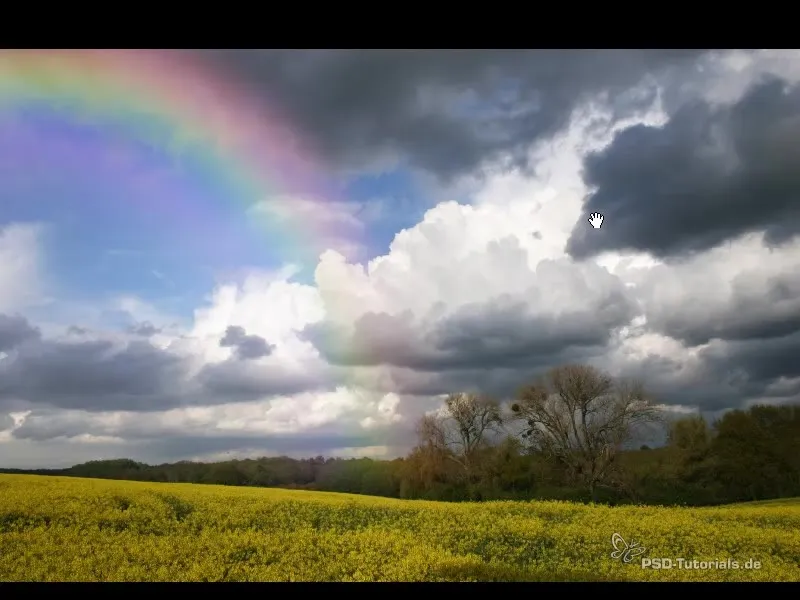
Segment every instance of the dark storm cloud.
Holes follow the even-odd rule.
[[[715,289],[691,289],[680,298],[676,298],[666,276],[669,267],[659,266],[648,273],[647,281],[639,286],[639,293],[647,309],[648,328],[679,340],[690,346],[704,345],[714,339],[737,341],[756,340],[783,337],[800,330],[800,270],[790,270],[768,278],[763,277],[757,272],[742,272],[730,283],[729,296],[724,304],[718,303],[714,297],[719,291]],[[672,302],[659,302],[662,297],[673,297]]]
[[[710,366],[716,375],[731,381],[753,393],[762,392],[770,384],[781,378],[791,379],[800,377],[800,363],[797,359],[800,354],[800,332],[767,340],[747,340],[715,345],[703,350],[700,355]]]
[[[393,51],[382,50],[280,51],[227,50],[204,53],[259,91],[268,105],[276,105],[319,145],[318,149],[335,164],[358,168],[388,154],[445,178],[474,169],[487,159],[510,154],[518,164],[525,164],[526,149],[535,141],[551,135],[567,124],[574,107],[594,94],[610,91],[616,109],[623,113],[650,103],[654,99],[655,87],[645,96],[623,93],[649,75],[691,65],[703,52],[687,50],[517,50]]]
[[[800,401],[800,384],[796,380],[800,375],[800,364],[794,359],[800,352],[800,332],[789,335],[767,339],[750,338],[732,341],[716,340],[699,350],[692,360],[684,356],[679,359],[653,354],[643,357],[621,356],[613,360],[608,354],[599,354],[590,361],[600,368],[613,371],[621,377],[642,381],[655,401],[667,405],[695,406],[707,413],[745,406],[748,402],[783,401],[792,397],[794,402]]]
[[[486,394],[501,400],[511,398],[521,386],[531,382],[549,368],[562,364],[584,363],[603,350],[595,347],[580,348],[571,347],[550,355],[531,356],[527,361],[507,366],[480,367],[453,369],[444,369],[437,371],[419,371],[411,369],[394,369],[390,380],[379,383],[378,389],[384,393],[393,392],[412,397],[426,397],[442,395],[457,392],[472,392]]]
[[[739,387],[740,381],[731,381],[729,377],[720,377],[720,373],[709,367],[702,368],[697,372],[687,372],[684,364],[680,361],[657,355],[651,355],[623,365],[616,374],[621,378],[639,381],[644,384],[648,393],[655,403],[664,405],[699,406],[706,410],[715,410],[740,406],[747,397],[747,391]],[[601,368],[606,366],[605,361],[600,359]]]
[[[587,158],[585,162],[585,182],[595,190],[587,199],[584,213],[601,212],[606,218],[602,230],[593,230],[581,219],[576,225],[568,244],[568,251],[574,257],[583,258],[603,251],[629,249],[649,252],[661,257],[702,251],[716,246],[745,232],[764,231],[768,244],[777,245],[800,233],[800,113],[800,88],[775,79],[769,79],[756,84],[734,105],[716,108],[703,103],[694,103],[679,109],[663,127],[635,126],[621,132],[606,149]]]
[[[270,396],[289,395],[305,391],[322,389],[326,387],[325,379],[322,374],[305,370],[301,372],[291,372],[281,368],[268,365],[253,365],[235,359],[220,363],[205,365],[196,379],[206,394],[213,397],[224,397],[232,401],[248,401]]]
[[[23,400],[31,404],[92,411],[113,410],[137,411],[162,410],[178,407],[221,404],[318,389],[323,386],[323,374],[306,371],[294,373],[270,366],[257,367],[246,362],[235,360],[205,366],[195,378],[188,378],[188,365],[183,357],[140,340],[118,345],[106,340],[71,341],[39,340],[35,343],[18,346],[12,356],[0,361],[0,403],[7,405],[16,400]]]
[[[20,316],[11,316],[0,314],[0,352],[6,352],[12,350],[24,342],[33,339],[38,339],[40,335],[39,329],[35,328],[24,318]]]
[[[0,399],[20,398],[35,404],[44,404],[65,408],[78,408],[90,410],[141,410],[166,408],[180,401],[176,396],[176,385],[183,372],[183,361],[175,355],[157,348],[146,342],[136,341],[119,348],[109,341],[95,340],[81,342],[41,340],[37,343],[20,346],[13,356],[0,362]]]
[[[635,315],[635,307],[618,289],[609,294],[596,312],[588,306],[581,311],[565,312],[556,317],[532,314],[526,302],[501,298],[484,305],[468,305],[449,317],[437,321],[429,331],[414,323],[410,314],[402,316],[368,313],[358,320],[351,335],[326,324],[309,326],[304,334],[332,364],[373,366],[383,364],[409,368],[419,371],[433,371],[461,369],[490,369],[495,367],[526,366],[550,361],[568,348],[604,346],[614,328],[628,323]]]
[[[722,320],[713,319],[702,325],[693,325],[691,329],[676,330],[674,337],[692,346],[702,345],[714,339],[733,340],[758,340],[772,338],[800,330],[800,315],[763,315],[762,319],[744,318],[740,313],[725,315],[728,319]]]
[[[234,348],[236,357],[242,360],[247,360],[256,359],[268,356],[274,351],[274,346],[270,345],[262,337],[254,335],[247,335],[245,329],[239,326],[229,326],[220,341],[220,346]]]
[[[237,358],[221,363],[206,365],[196,377],[191,377],[185,356],[153,345],[147,340],[138,339],[124,343],[85,338],[43,339],[38,330],[22,317],[0,315],[0,352],[11,352],[8,356],[0,359],[0,407],[21,409],[20,404],[95,411],[110,410],[137,411],[165,410],[178,407],[222,404],[324,388],[326,380],[324,365],[310,366],[297,373],[270,366],[259,366],[242,359],[265,356],[264,340],[257,336],[248,336],[239,328],[231,328],[223,339],[224,345],[236,345]]]
[[[749,401],[765,402],[772,398],[780,399],[793,396],[795,402],[800,400],[800,386],[790,380],[800,377],[800,366],[795,358],[800,352],[800,333],[767,340],[749,340],[714,344],[702,350],[699,355],[704,364],[703,377],[692,385],[681,385],[673,380],[661,395],[670,403],[679,403],[699,406],[703,411],[715,411],[742,407]],[[775,387],[784,377],[789,384]]]

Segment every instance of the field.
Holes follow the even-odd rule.
[[[0,475],[0,581],[436,581],[691,580],[800,581],[800,502],[792,501],[698,509],[587,506],[558,502],[494,502],[479,504],[453,504],[385,499],[342,494],[179,484],[161,484],[54,477]],[[741,568],[665,569],[642,568],[641,559],[661,557],[719,561],[736,560]],[[628,563],[611,556],[614,532],[629,542],[636,540],[645,552]],[[748,560],[760,562],[760,568],[744,569]]]

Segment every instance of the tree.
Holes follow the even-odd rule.
[[[481,487],[483,492],[489,494],[491,498],[509,498],[530,497],[536,486],[535,475],[532,468],[531,457],[524,454],[522,444],[518,436],[510,435],[491,448],[481,457],[480,466]]]
[[[682,465],[689,465],[700,462],[705,459],[709,451],[711,442],[711,432],[704,418],[700,414],[675,420],[671,423],[668,436],[668,444],[677,451]]]
[[[522,436],[536,450],[543,452],[563,465],[571,477],[586,486],[594,502],[598,486],[610,485],[614,478],[612,473],[616,458],[625,444],[631,442],[639,431],[640,426],[658,421],[660,417],[659,411],[650,403],[641,384],[636,382],[618,381],[590,366],[568,365],[552,369],[544,377],[520,390],[517,401],[511,407],[513,414],[525,424]]]
[[[247,485],[247,480],[246,475],[242,472],[234,461],[228,461],[219,463],[212,463],[204,478],[207,483],[234,486]]]
[[[793,406],[753,406],[748,411],[736,410],[726,413],[715,425],[716,434],[712,442],[711,451],[715,459],[715,476],[724,484],[728,494],[739,500],[755,500],[794,495],[800,490],[800,408]]]
[[[447,458],[458,465],[469,490],[476,474],[477,464],[480,452],[485,448],[492,434],[499,433],[503,424],[499,403],[489,397],[468,393],[450,394],[446,399],[443,415],[427,415],[420,420],[417,430],[421,448],[425,449],[430,457],[438,459]]]

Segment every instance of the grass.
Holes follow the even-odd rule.
[[[684,508],[588,506],[563,502],[495,502],[464,504],[398,500],[333,493],[15,475],[0,475],[0,581],[655,581],[800,581],[800,502],[796,500],[698,509]],[[639,560],[650,557],[739,561],[740,569],[644,569]],[[644,554],[628,564],[612,557],[611,537],[615,533],[646,548]],[[760,568],[743,568],[748,560],[760,562]]]

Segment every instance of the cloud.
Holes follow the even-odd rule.
[[[0,312],[10,312],[30,307],[43,301],[43,283],[41,275],[42,263],[42,253],[41,242],[43,231],[42,225],[13,223],[4,226],[0,225]]]
[[[391,456],[398,450],[384,444],[379,434],[353,436],[344,434],[318,436],[278,436],[266,438],[235,436],[209,438],[205,436],[196,437],[171,435],[166,437],[128,440],[82,434],[72,437],[52,437],[43,430],[35,432],[29,429],[7,443],[0,445],[0,464],[16,464],[20,468],[40,468],[44,463],[52,468],[64,468],[84,461],[125,457],[152,464],[183,460],[216,461],[267,456],[290,456],[296,458],[307,458],[311,456]]]
[[[0,400],[21,399],[31,403],[64,408],[86,408],[100,410],[113,408],[135,410],[158,409],[180,401],[179,387],[184,370],[181,357],[140,340],[119,343],[106,339],[71,340],[43,339],[37,337],[34,341],[16,346],[11,353],[0,361]]]
[[[800,369],[793,358],[800,349],[800,334],[794,333],[789,335],[760,341],[746,340],[723,344],[714,344],[705,350],[706,358],[717,374],[725,373],[728,378],[736,377],[740,380],[734,382],[741,388],[749,389],[751,396],[768,395],[770,384],[776,383],[780,380],[796,380],[800,375]],[[795,385],[794,394],[800,393],[800,387]]]
[[[407,394],[441,394],[454,389],[477,388],[505,396],[542,368],[563,362],[584,361],[602,352],[612,340],[614,331],[625,326],[641,312],[636,298],[622,279],[594,263],[577,263],[564,256],[563,249],[576,215],[581,211],[580,149],[587,140],[586,123],[579,124],[539,151],[539,174],[533,178],[524,170],[496,171],[477,192],[471,205],[445,202],[428,211],[419,224],[397,234],[388,253],[362,265],[349,263],[332,251],[323,255],[316,271],[316,284],[325,306],[325,317],[307,325],[303,335],[330,361],[345,366],[351,376],[362,384]]]
[[[218,398],[247,400],[273,396],[291,395],[311,389],[320,390],[329,387],[322,370],[297,370],[282,364],[262,365],[244,364],[238,361],[227,361],[205,365],[197,376],[197,380],[208,394]]]
[[[679,340],[690,346],[704,345],[715,339],[728,340],[761,340],[788,335],[800,329],[800,239],[788,243],[780,249],[771,249],[763,234],[751,234],[729,244],[679,262],[645,269],[626,269],[625,278],[635,286],[650,329]]]
[[[762,340],[740,340],[728,341],[717,339],[696,349],[689,349],[670,338],[644,333],[624,342],[601,358],[600,365],[609,367],[620,375],[642,380],[659,401],[669,405],[699,408],[703,412],[715,412],[747,406],[755,402],[771,403],[800,400],[800,374],[792,357],[798,350],[800,335],[794,334]]]
[[[260,454],[297,454],[307,456],[330,452],[339,448],[401,444],[412,425],[396,412],[400,398],[391,394],[364,393],[356,394],[343,388],[324,393],[302,394],[288,399],[175,409],[159,412],[134,413],[127,411],[89,412],[77,410],[38,410],[22,415],[11,432],[11,443],[19,445],[33,442],[75,447],[90,444],[114,447],[128,456],[158,461],[168,458],[175,460],[234,449],[260,449]],[[0,443],[0,459],[5,451]]]
[[[235,356],[224,360],[200,360],[198,369],[197,344],[203,344],[202,340],[181,337],[159,347],[152,339],[143,340],[136,334],[131,338],[118,334],[101,334],[85,330],[79,339],[69,336],[62,338],[44,337],[23,318],[0,315],[0,362],[0,405],[21,399],[29,405],[94,411],[121,410],[136,412],[167,410],[176,407],[220,404],[295,394],[312,389],[328,389],[333,385],[326,375],[324,364],[306,361],[293,365],[281,360],[258,364],[252,361],[271,356],[270,348],[261,337],[245,335],[242,327],[228,326],[222,346],[235,348]]]
[[[587,229],[581,218],[575,226],[568,248],[573,257],[581,258],[609,250],[646,251],[662,257],[705,251],[747,232],[764,232],[768,245],[780,245],[800,233],[800,152],[795,141],[800,137],[800,87],[775,78],[770,78],[752,86],[742,98],[728,106],[713,106],[701,100],[680,108],[662,127],[635,125],[618,134],[607,148],[585,159],[585,181],[593,190],[585,205],[586,212],[600,212],[607,220],[599,235]]]
[[[254,335],[247,335],[244,328],[237,326],[229,326],[220,341],[220,347],[234,348],[238,358],[242,360],[247,360],[256,359],[268,356],[273,352],[274,346],[270,345],[261,337]]]
[[[24,342],[33,339],[38,339],[41,334],[38,329],[31,326],[26,319],[20,316],[16,316],[10,317],[6,315],[0,314],[0,352],[7,352],[14,349]]]
[[[442,175],[464,174],[456,203],[444,195],[416,224],[397,232],[383,256],[355,257],[325,243],[312,281],[299,282],[293,266],[220,282],[188,319],[162,314],[157,303],[126,296],[114,306],[127,314],[124,331],[113,330],[103,320],[64,319],[48,328],[16,301],[0,320],[0,462],[35,466],[121,455],[154,462],[187,458],[252,454],[404,453],[414,441],[414,419],[441,405],[441,394],[465,389],[504,397],[551,365],[589,362],[618,376],[641,378],[659,401],[680,412],[696,408],[711,413],[756,402],[787,402],[800,400],[800,376],[795,359],[800,341],[800,239],[793,237],[791,215],[777,193],[793,181],[791,146],[781,155],[768,154],[793,127],[793,90],[759,78],[770,72],[800,79],[777,54],[737,53],[681,58],[655,53],[548,54],[552,64],[526,53],[420,55],[383,53],[359,57],[347,52],[286,55],[232,52],[228,59],[253,78],[275,73],[274,97],[293,99],[309,74],[319,77],[319,89],[334,90],[326,106],[315,96],[292,104],[297,117],[317,126],[323,148],[351,166],[387,154],[414,156],[412,163]],[[771,192],[751,219],[694,215],[678,196],[670,205],[656,182],[706,208],[725,197],[742,211],[751,210],[753,180]],[[333,203],[328,215],[309,211],[317,232],[364,232],[369,213]],[[338,124],[325,112],[359,92],[352,65],[385,69],[387,90],[365,81],[365,96],[339,106]],[[455,89],[462,83],[484,101],[459,114]],[[595,210],[607,215],[602,230],[591,230],[585,216]],[[429,125],[430,148],[419,150],[419,123]],[[669,171],[667,158],[693,157],[682,171]],[[463,131],[438,128],[434,121],[443,115]],[[647,73],[664,72],[645,85],[633,87]],[[513,75],[517,87],[490,83]],[[622,212],[594,205],[603,197]],[[80,320],[81,335],[62,333]],[[689,63],[706,71],[687,73]],[[594,97],[601,90],[621,93]]]
[[[500,158],[515,164],[527,164],[531,144],[554,135],[569,123],[573,109],[592,96],[607,92],[620,112],[652,102],[656,90],[644,95],[625,93],[648,76],[660,75],[672,68],[690,68],[703,52],[686,50],[599,50],[583,52],[551,50],[369,51],[292,51],[206,51],[226,72],[235,74],[264,97],[270,107],[278,107],[303,131],[312,132],[319,152],[335,164],[357,168],[389,160],[407,163],[446,178],[476,170],[485,162]]]
[[[527,259],[514,244],[505,244],[506,254],[497,248],[496,262],[510,269],[516,266],[516,293],[509,293],[502,287],[495,288],[495,296],[482,302],[467,302],[444,314],[440,304],[433,302],[427,313],[416,318],[408,311],[398,315],[368,312],[357,319],[350,331],[337,325],[317,324],[309,326],[307,334],[328,359],[335,363],[349,365],[391,365],[429,371],[476,367],[488,368],[540,361],[544,364],[570,347],[604,346],[614,328],[627,324],[637,312],[621,281],[596,265],[576,265],[567,261],[542,261],[533,272],[527,266]],[[477,287],[490,271],[468,270]],[[457,288],[465,272],[453,269],[452,288]],[[354,297],[362,293],[359,289],[352,288]],[[446,286],[452,282],[445,280],[440,283]],[[343,288],[339,291],[343,295],[348,291]]]
[[[158,328],[148,321],[146,321],[135,325],[128,328],[128,332],[144,337],[150,337],[159,333],[162,331],[162,328]],[[71,329],[80,329],[74,327]]]

